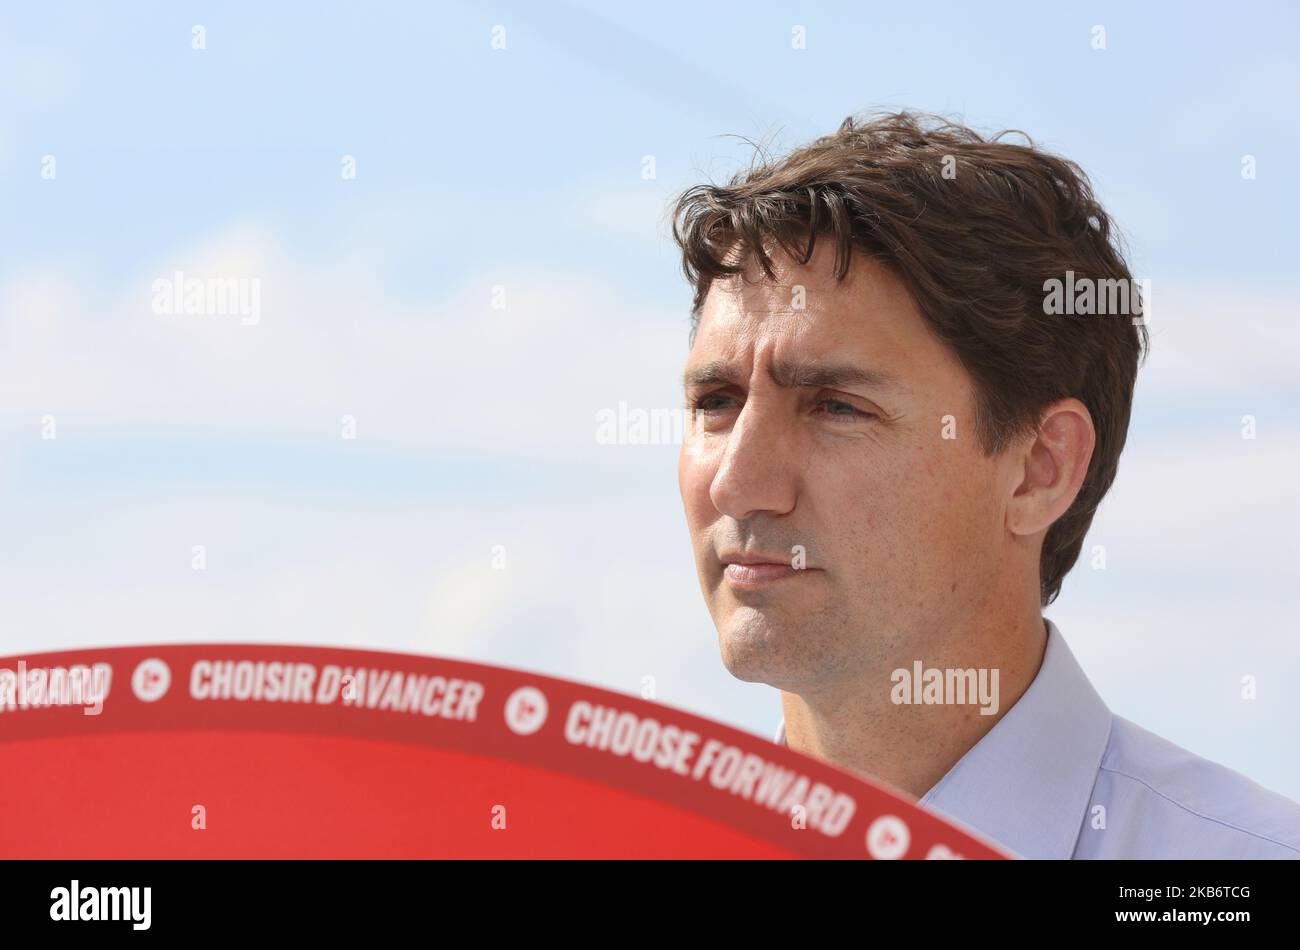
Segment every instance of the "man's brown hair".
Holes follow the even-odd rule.
[[[1043,409],[1058,398],[1076,397],[1090,410],[1097,438],[1087,475],[1072,506],[1046,533],[1040,561],[1041,604],[1051,604],[1076,560],[1095,511],[1114,479],[1127,432],[1137,369],[1149,344],[1138,300],[1129,314],[1067,315],[1046,312],[1046,281],[1093,280],[1132,281],[1120,240],[1079,165],[1034,146],[1001,141],[1006,131],[988,138],[941,117],[909,112],[845,119],[837,131],[774,161],[759,161],[724,185],[697,185],[680,196],[673,210],[673,234],[683,253],[683,269],[694,286],[692,339],[712,280],[740,274],[755,254],[769,280],[775,278],[770,252],[775,246],[801,265],[809,261],[820,234],[836,243],[836,280],[844,279],[856,252],[890,264],[906,282],[933,332],[951,349],[974,381],[976,433],[986,456],[1002,451],[1011,441],[1036,429]]]

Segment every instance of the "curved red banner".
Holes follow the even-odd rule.
[[[301,646],[206,644],[98,649],[0,658],[0,858],[1001,858],[997,847],[873,783],[754,735],[646,700],[530,672],[434,657]]]

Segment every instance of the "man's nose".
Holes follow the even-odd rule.
[[[793,510],[797,493],[797,474],[792,432],[772,407],[758,407],[751,398],[743,407],[730,431],[725,449],[710,488],[711,499],[719,512],[739,521],[761,513],[780,515]]]

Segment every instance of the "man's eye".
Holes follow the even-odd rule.
[[[827,415],[838,420],[850,420],[874,418],[874,414],[863,411],[845,401],[833,399],[824,399],[817,402],[818,409]]]
[[[719,411],[725,409],[731,401],[731,397],[720,393],[710,393],[697,398],[694,402],[692,408],[697,411],[704,412]]]

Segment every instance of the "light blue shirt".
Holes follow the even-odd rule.
[[[1041,668],[1024,695],[918,802],[993,840],[1020,857],[1040,859],[1300,858],[1300,805],[1257,784],[1241,774],[1185,750],[1111,712],[1091,684],[1054,622],[1046,620],[1048,638]],[[783,718],[774,741],[786,745]]]

